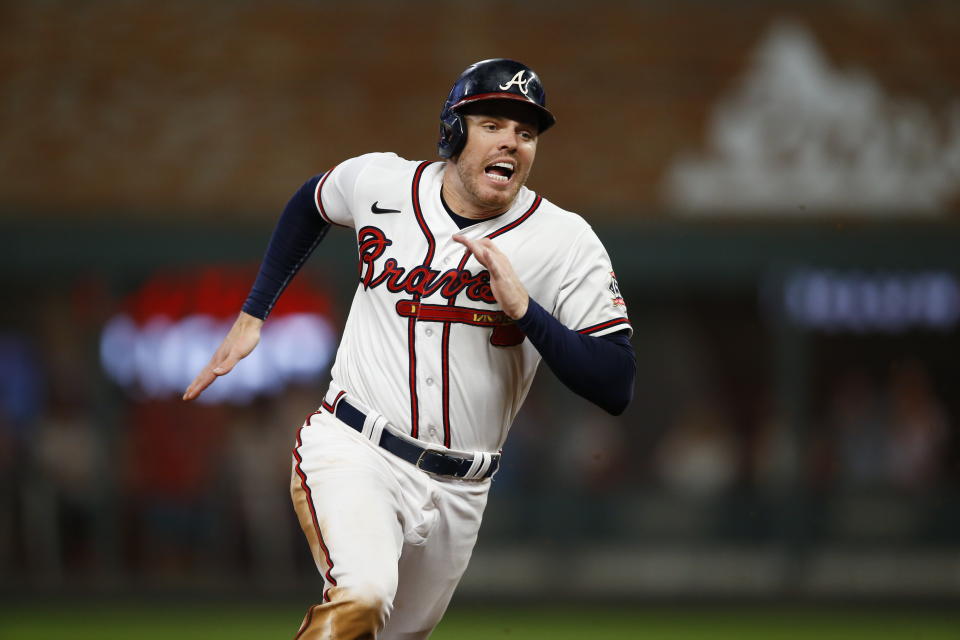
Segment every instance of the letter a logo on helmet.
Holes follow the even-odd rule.
[[[525,69],[517,72],[509,82],[505,84],[499,85],[499,89],[508,90],[512,85],[516,84],[520,90],[524,95],[528,95],[527,87],[532,79],[532,77],[524,80]]]
[[[438,154],[444,158],[451,158],[459,153],[466,142],[466,124],[459,110],[465,105],[487,100],[513,100],[528,105],[536,116],[541,134],[555,124],[555,118],[546,107],[546,95],[538,75],[526,65],[510,59],[496,58],[477,62],[468,67],[456,80],[443,106],[440,116],[440,132],[438,144]]]

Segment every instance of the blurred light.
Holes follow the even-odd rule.
[[[127,300],[126,309],[109,320],[102,331],[100,345],[101,364],[110,378],[134,394],[154,398],[172,397],[181,394],[208,361],[231,327],[253,276],[210,268],[196,277],[179,278],[170,274],[158,274]],[[285,292],[285,305],[278,304],[263,328],[259,346],[227,375],[219,378],[200,396],[199,401],[245,404],[260,394],[275,394],[291,383],[310,382],[325,371],[335,351],[336,335],[327,313],[328,304],[325,296],[310,290],[302,281]]]
[[[785,280],[782,291],[784,307],[790,320],[800,327],[830,331],[875,332],[896,333],[914,329],[950,330],[960,319],[960,286],[956,277],[948,272],[935,271],[911,273],[864,273],[859,271],[803,270],[790,274]]]

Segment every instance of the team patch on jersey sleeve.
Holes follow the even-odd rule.
[[[626,310],[626,304],[620,292],[619,286],[614,271],[609,271],[610,279],[608,288],[612,295],[611,301],[613,306],[619,308]]]

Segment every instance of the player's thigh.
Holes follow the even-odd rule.
[[[399,563],[399,584],[392,614],[381,636],[381,640],[414,640],[427,637],[441,619],[460,580],[468,565],[477,537],[490,483],[472,483],[453,481],[438,486],[438,505],[441,511],[438,525],[422,545],[405,545]]]
[[[338,421],[325,415],[312,417],[311,424],[300,431],[292,479],[292,493],[295,507],[319,568],[330,586],[335,585],[343,590],[360,590],[391,601],[396,591],[398,559],[402,550],[403,534],[399,521],[398,485],[377,453],[369,444],[346,430]]]

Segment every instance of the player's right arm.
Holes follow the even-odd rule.
[[[208,363],[195,378],[183,394],[183,401],[189,401],[195,399],[219,376],[229,373],[238,362],[252,352],[258,343],[263,320],[250,315],[242,311],[225,338]]]
[[[212,358],[188,387],[182,397],[185,402],[195,399],[219,376],[229,373],[238,362],[249,354],[258,344],[262,325],[287,285],[331,227],[318,213],[314,197],[321,176],[315,176],[306,182],[288,202],[275,228],[254,284],[239,316]]]
[[[353,227],[351,205],[354,189],[360,175],[366,167],[380,159],[396,161],[394,154],[367,154],[346,161],[324,174],[315,176],[306,182],[289,200],[275,228],[255,281],[238,319],[210,361],[198,375],[184,393],[183,400],[188,401],[198,397],[218,376],[228,374],[239,360],[248,355],[259,343],[260,329],[286,287],[333,225]]]

